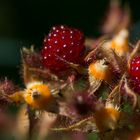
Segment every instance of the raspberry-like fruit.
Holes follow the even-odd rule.
[[[140,91],[140,56],[135,57],[132,61],[131,61],[129,73],[130,77],[133,81],[133,84],[136,91]]]
[[[67,68],[68,65],[65,62],[65,61],[75,63],[80,63],[81,59],[82,59],[81,57],[85,48],[84,45],[84,36],[82,32],[77,29],[68,27],[69,26],[58,25],[60,26],[56,26],[51,29],[49,35],[47,36],[45,36],[44,43],[43,41],[44,46],[42,50],[43,64],[46,68],[48,68],[52,70],[62,70],[66,68]]]

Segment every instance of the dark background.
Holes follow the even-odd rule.
[[[20,78],[19,70],[20,64],[20,48],[24,46],[29,46],[34,43],[35,45],[41,47],[44,35],[48,33],[51,26],[58,24],[66,24],[80,29],[84,32],[86,36],[97,36],[99,33],[99,28],[101,23],[101,19],[105,16],[105,12],[109,4],[109,0],[0,0],[0,76],[7,76],[11,79],[17,82]],[[126,2],[128,2],[131,8],[133,21],[132,28],[135,28],[135,24],[140,20],[139,4],[138,0],[124,0],[120,2],[122,6]]]

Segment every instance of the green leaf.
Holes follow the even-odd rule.
[[[130,124],[129,123],[128,128],[131,130],[135,129],[134,128],[134,126]]]
[[[97,133],[90,133],[89,135],[88,133],[87,140],[99,140],[99,137]]]
[[[101,96],[103,100],[106,100],[108,96],[108,93],[105,91],[103,91]]]
[[[122,111],[127,112],[125,113],[132,114],[133,112],[133,110],[132,105],[128,104],[130,103],[125,103],[123,106]]]
[[[80,91],[79,92],[84,90],[85,89],[87,85],[87,81],[85,79],[81,78],[74,84],[74,88],[76,91]]]
[[[108,96],[109,92],[109,89],[107,87],[103,86],[102,86],[99,91],[101,94],[100,94],[103,100],[106,100]]]

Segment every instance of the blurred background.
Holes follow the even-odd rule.
[[[100,33],[99,29],[102,22],[102,19],[105,15],[109,5],[110,0],[51,0],[23,0],[25,1],[19,0],[0,0],[0,76],[5,77],[3,76],[7,76],[16,82],[21,82],[19,77],[20,77],[19,71],[20,65],[20,48],[24,46],[28,47],[33,44],[39,47],[42,47],[42,42],[44,35],[48,33],[51,26],[58,24],[66,24],[76,28],[80,29],[84,32],[86,36],[92,36],[97,37]],[[131,29],[133,36],[140,36],[140,32],[136,29],[139,25],[140,16],[139,9],[139,5],[138,0],[122,0],[121,5],[127,2],[129,5],[132,12],[132,17],[133,21],[132,24]]]

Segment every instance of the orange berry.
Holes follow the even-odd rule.
[[[123,56],[129,51],[128,40],[128,32],[125,28],[124,30],[121,30],[112,40],[110,46],[119,56]]]
[[[114,108],[112,104],[110,104],[104,107],[102,107],[98,109],[97,110],[95,113],[95,121],[97,126],[99,130],[99,131],[103,132],[112,129],[110,130],[114,130],[117,126],[117,123],[120,117],[120,111],[116,108]]]
[[[40,83],[36,83],[37,82],[33,83],[29,83],[31,84],[27,85],[27,89],[25,90],[24,99],[27,103],[28,104],[34,108],[40,109],[44,108],[51,102],[53,98],[51,94],[51,92],[48,86],[44,84]]]
[[[89,75],[93,77],[98,80],[108,80],[110,72],[109,67],[109,66],[104,63],[106,63],[104,59],[102,60],[97,60],[97,61],[90,64],[89,67]]]

